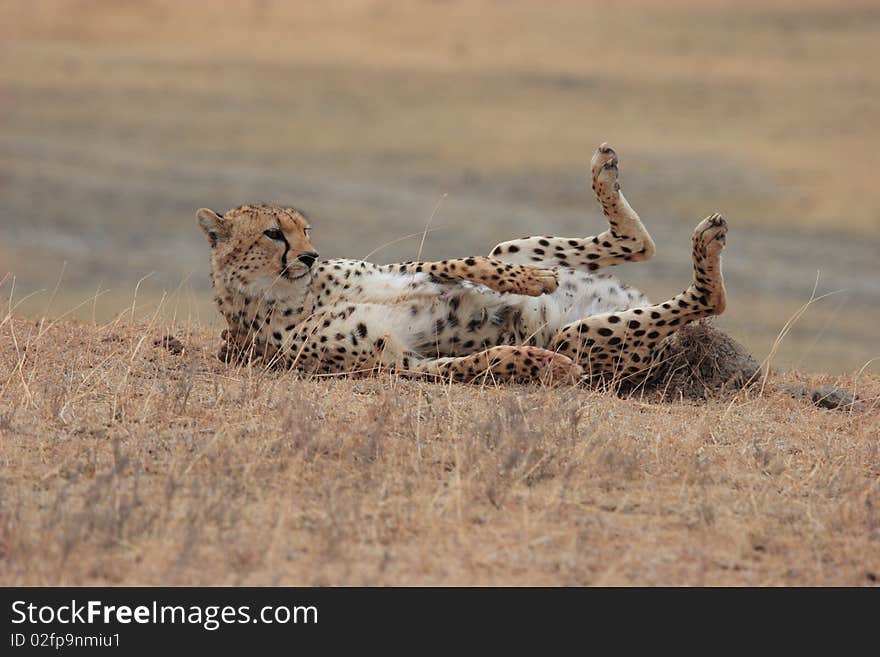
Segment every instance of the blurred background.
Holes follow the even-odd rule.
[[[693,224],[714,210],[723,211],[732,226],[724,265],[730,304],[720,323],[764,358],[785,323],[814,294],[834,293],[810,306],[781,344],[774,365],[848,373],[880,354],[880,4],[841,0],[680,0],[615,2],[482,0],[379,1],[1,0],[0,22],[0,295],[23,315],[62,314],[106,320],[130,305],[139,279],[138,306],[148,313],[166,293],[163,312],[220,325],[211,303],[207,244],[195,224],[194,211],[203,205],[221,211],[245,202],[267,201],[296,206],[310,215],[321,256],[366,257],[381,263],[414,258],[430,221],[422,257],[439,258],[485,253],[499,241],[530,234],[588,235],[603,230],[603,219],[586,182],[593,148],[606,139],[621,155],[622,187],[656,239],[658,258],[612,272],[660,300],[685,288],[690,276],[689,237]]]

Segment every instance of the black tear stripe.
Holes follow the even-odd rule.
[[[287,257],[290,247],[285,235],[282,230],[281,233],[283,243],[284,241],[285,249],[281,259],[282,265],[282,272],[284,277],[287,278],[289,274],[287,267]]]

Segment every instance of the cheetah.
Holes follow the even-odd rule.
[[[300,210],[272,205],[242,205],[223,214],[202,208],[195,215],[211,246],[212,279],[219,310],[228,322],[221,358],[254,357],[313,375],[372,373],[382,370],[410,376],[433,377],[464,382],[485,381],[597,382],[642,376],[662,359],[664,339],[691,321],[724,312],[726,300],[720,260],[728,227],[721,214],[712,214],[697,225],[692,236],[693,280],[685,291],[657,305],[640,292],[599,269],[651,259],[656,248],[643,223],[620,191],[618,157],[610,145],[601,144],[591,161],[592,186],[609,224],[605,232],[587,238],[530,237],[499,243],[488,255],[429,262],[410,262],[382,265],[359,260],[337,259],[321,261],[311,240],[309,219]]]

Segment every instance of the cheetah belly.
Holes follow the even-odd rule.
[[[541,346],[548,344],[552,338],[564,325],[592,316],[650,305],[649,299],[639,290],[624,284],[611,275],[596,275],[560,267],[559,272],[559,286],[554,293],[537,297],[521,297],[522,323],[527,338],[532,335],[536,336],[536,345]]]
[[[395,332],[407,349],[428,357],[467,355],[496,345],[529,343],[545,347],[557,332],[565,325],[589,316],[648,305],[650,301],[639,291],[623,284],[611,276],[590,274],[562,268],[559,273],[559,287],[554,293],[535,297],[498,293],[483,286],[465,282],[451,285],[436,285],[440,292],[399,304],[394,313]]]

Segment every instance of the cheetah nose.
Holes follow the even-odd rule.
[[[310,268],[318,258],[319,254],[316,252],[308,252],[298,256],[298,260],[304,263],[308,267]]]

